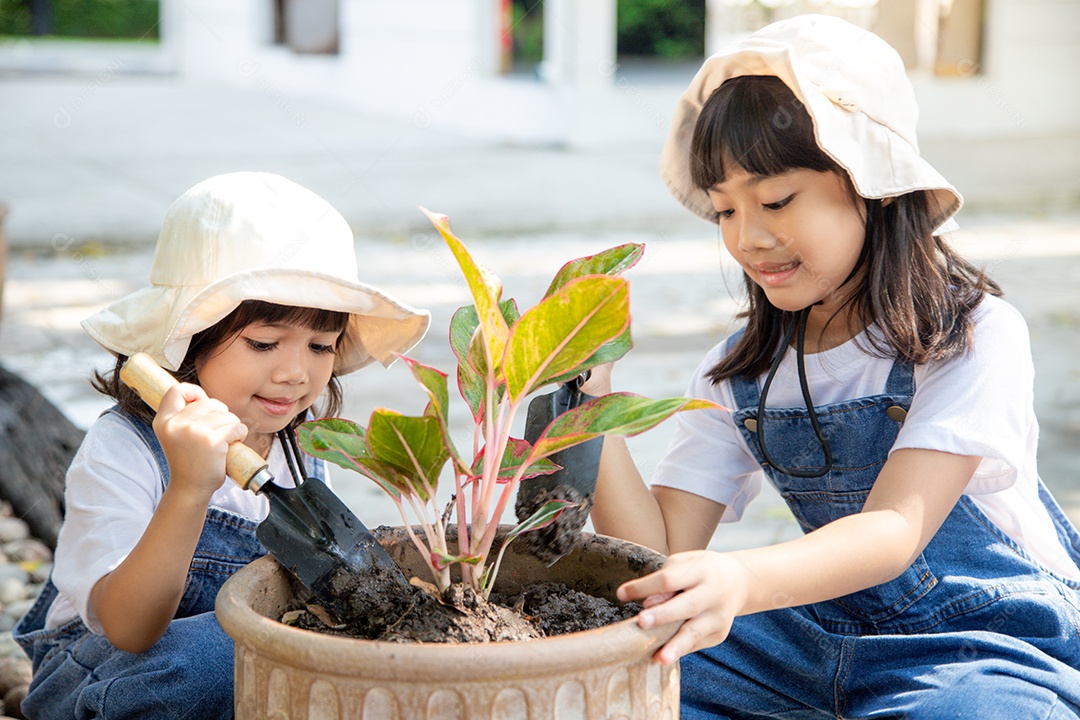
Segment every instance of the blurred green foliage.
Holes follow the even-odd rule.
[[[705,17],[705,0],[618,0],[618,55],[623,56],[655,56],[674,59],[701,58],[704,53]]]
[[[50,0],[51,37],[119,38],[155,40],[159,38],[159,0]],[[0,0],[0,35],[31,35],[33,26],[30,0]]]
[[[543,0],[514,0],[512,7],[512,15],[513,61],[527,64],[534,64],[542,61],[543,51]]]
[[[652,56],[677,59],[698,58],[704,56],[705,12],[705,0],[617,0],[617,42],[619,56]],[[543,0],[513,0],[512,13],[514,62],[537,63],[543,58]]]

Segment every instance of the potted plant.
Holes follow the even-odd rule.
[[[341,418],[316,421],[302,426],[299,440],[306,451],[372,478],[402,511],[403,526],[381,541],[407,572],[426,576],[444,603],[483,603],[495,586],[513,593],[542,578],[611,599],[620,583],[661,567],[663,556],[631,543],[585,534],[583,545],[550,567],[511,544],[517,536],[555,522],[574,503],[552,498],[513,528],[499,522],[522,482],[559,470],[549,456],[602,435],[635,435],[684,410],[715,407],[711,402],[682,398],[654,400],[623,392],[595,398],[555,418],[533,442],[511,436],[511,426],[529,396],[543,387],[573,379],[591,367],[620,358],[630,349],[629,283],[621,274],[639,260],[644,247],[630,243],[566,263],[554,278],[540,303],[521,313],[513,300],[503,300],[500,279],[476,262],[442,216],[424,211],[452,250],[475,302],[457,311],[450,324],[450,342],[458,362],[456,381],[474,421],[473,447],[464,455],[450,439],[447,374],[409,358],[403,358],[427,395],[427,405],[419,416],[376,408],[366,428]],[[651,654],[675,632],[674,625],[643,632],[631,619],[589,631],[519,643],[413,645],[332,637],[285,626],[275,621],[294,602],[295,587],[271,558],[265,558],[238,572],[223,588],[216,605],[221,624],[236,642],[237,717],[266,717],[279,709],[287,717],[673,717],[677,715],[678,671],[651,664]],[[445,508],[436,495],[447,464],[453,477],[453,497]]]

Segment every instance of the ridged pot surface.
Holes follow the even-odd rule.
[[[335,637],[280,624],[277,619],[295,603],[293,581],[269,555],[246,566],[226,582],[217,599],[216,612],[221,625],[235,642],[235,707],[237,720],[276,718],[295,720],[380,719],[473,720],[678,719],[679,667],[664,668],[651,663],[651,656],[678,628],[673,624],[643,632],[633,619],[583,632],[523,642],[479,644],[402,644]],[[659,568],[664,557],[639,545],[586,533],[584,545],[548,569],[532,556],[515,554],[513,543],[503,559],[496,589],[511,594],[536,581],[558,582],[595,596],[612,599],[619,584]],[[427,579],[424,564],[402,528],[393,528],[380,541],[406,572]]]

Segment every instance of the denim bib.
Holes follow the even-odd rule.
[[[259,522],[216,507],[210,507],[190,565],[181,602],[165,636],[144,653],[132,654],[118,650],[103,636],[92,634],[79,617],[58,628],[45,629],[46,615],[58,593],[50,577],[32,607],[13,630],[13,637],[33,661],[34,676],[27,699],[23,703],[24,714],[32,718],[88,717],[220,718],[232,715],[232,640],[221,630],[213,613],[216,595],[226,580],[242,567],[267,553],[254,534]],[[169,483],[169,471],[164,452],[151,426],[114,406],[105,412],[120,415],[148,446],[159,468],[163,490]],[[308,478],[324,480],[323,463],[305,455]]]
[[[736,617],[727,641],[682,658],[682,715],[683,719],[741,717],[823,718],[827,717],[988,718],[1011,720],[1022,717],[1080,718],[1080,584],[1057,575],[1033,559],[994,524],[964,494],[918,558],[895,580],[832,600]],[[805,408],[766,408],[760,427],[756,417],[760,393],[757,378],[737,377],[730,380],[735,401],[733,420],[747,445],[806,533],[844,516],[860,512],[898,434],[915,391],[913,366],[896,360],[881,394],[814,408],[834,456],[831,470],[817,478],[787,476],[766,462],[760,448],[759,433],[766,432],[766,446],[777,465],[793,470],[823,468],[824,456]],[[1040,480],[1039,495],[1068,554],[1080,565],[1080,536]]]
[[[860,512],[898,434],[914,393],[914,369],[910,363],[895,361],[882,394],[815,407],[820,424],[833,450],[833,466],[826,475],[816,478],[788,477],[770,466],[762,456],[757,434],[764,430],[770,454],[780,464],[792,469],[820,467],[824,459],[805,408],[766,408],[763,428],[755,427],[759,393],[757,380],[738,376],[731,381],[736,407],[732,417],[744,440],[806,533],[841,517]],[[1051,574],[1004,534],[964,494],[918,559],[895,580],[816,606],[826,627],[840,633],[924,632],[1008,594],[1010,589],[1001,583],[1002,574],[1033,577]],[[1080,537],[1040,480],[1040,497],[1073,560],[1080,563]],[[1075,588],[1076,582],[1059,577],[1060,581]]]

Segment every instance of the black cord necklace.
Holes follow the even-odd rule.
[[[756,416],[758,442],[764,459],[777,471],[788,476],[804,478],[814,478],[826,475],[832,468],[833,461],[830,445],[821,428],[810,393],[804,365],[804,344],[807,320],[811,307],[801,310],[795,321],[787,331],[781,343],[766,379],[759,400]],[[774,460],[767,450],[764,434],[764,419],[767,394],[796,329],[798,333],[796,348],[796,361],[801,390],[811,423],[825,458],[825,465],[815,470],[803,470],[785,467]]]
[[[298,488],[309,480],[303,459],[297,443],[295,434],[291,428],[286,427],[277,432],[294,484]],[[293,496],[304,509],[306,516],[306,525],[310,531],[322,534],[314,538],[321,547],[327,547],[336,542],[333,530],[324,518],[309,505],[303,493],[297,492]]]
[[[297,443],[295,436],[291,428],[285,427],[277,433],[280,442],[289,468],[296,486],[306,482],[308,478]]]

